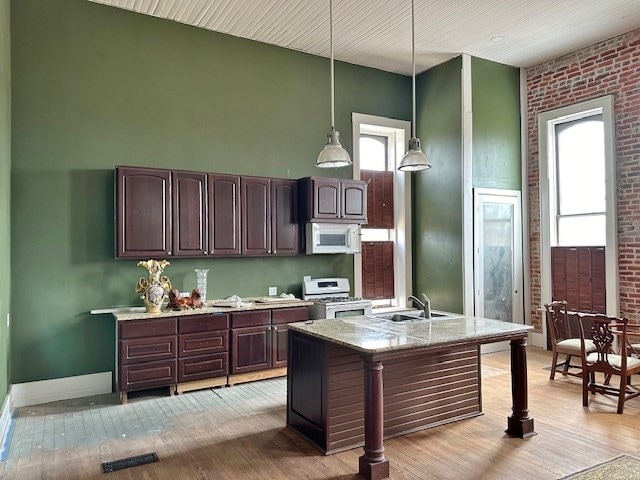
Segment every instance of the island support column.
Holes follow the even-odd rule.
[[[364,403],[364,423],[365,435],[364,454],[359,459],[359,473],[368,480],[381,480],[389,478],[389,460],[384,456],[383,435],[383,377],[382,372],[383,366],[381,361],[374,361],[364,358],[364,367],[365,394]]]
[[[527,372],[526,355],[526,338],[511,340],[511,371],[512,393],[512,415],[508,417],[508,426],[506,433],[512,436],[522,438],[526,438],[536,434],[534,431],[534,419],[529,417],[528,402]]]

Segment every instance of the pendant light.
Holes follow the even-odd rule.
[[[414,0],[411,1],[412,10],[411,14],[412,20],[412,104],[413,112],[412,121],[412,137],[408,143],[408,150],[405,154],[400,163],[398,170],[403,171],[417,171],[432,168],[426,156],[421,149],[420,143],[420,139],[416,137],[416,98],[415,75],[415,27]]]
[[[318,156],[316,166],[321,168],[342,167],[351,165],[352,161],[348,153],[341,145],[339,137],[339,132],[335,130],[334,107],[335,100],[334,87],[334,63],[333,40],[332,15],[332,0],[329,0],[330,12],[330,49],[331,61],[330,65],[331,87],[331,129],[327,136],[328,142]]]

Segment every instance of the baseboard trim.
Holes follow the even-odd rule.
[[[112,392],[112,371],[39,381],[29,382],[18,384],[12,386],[13,393],[12,398],[12,409],[20,407],[45,403],[108,393]]]
[[[13,416],[12,387],[10,386],[9,390],[4,400],[0,414],[0,463],[5,462],[8,451],[9,442],[13,426]]]
[[[528,342],[531,346],[545,349],[547,348],[546,341],[546,337],[543,333],[538,333],[530,332],[528,336]]]

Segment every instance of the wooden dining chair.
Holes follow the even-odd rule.
[[[583,357],[583,406],[588,406],[589,392],[613,395],[618,397],[617,414],[623,414],[625,401],[640,395],[640,388],[631,384],[630,380],[632,375],[640,373],[640,359],[628,356],[628,334],[627,329],[628,319],[598,314],[579,314],[581,346]],[[592,341],[595,346],[596,350],[590,353],[585,352],[588,339]],[[609,380],[615,375],[620,377],[619,387],[612,385]],[[602,382],[597,382],[596,373],[600,373],[604,376]]]
[[[569,316],[567,310],[567,301],[554,301],[544,305],[547,312],[546,316],[548,329],[550,334],[551,347],[553,355],[551,368],[550,379],[554,380],[556,371],[560,371],[564,375],[582,377],[582,361],[578,364],[571,364],[572,357],[580,358],[581,354],[581,343],[579,335],[579,331],[575,328],[575,334],[572,333]],[[595,351],[595,347],[592,342],[586,340],[586,348],[589,353]],[[562,364],[558,365],[558,356],[561,354],[565,355],[565,360]],[[571,373],[570,369],[580,369]],[[558,366],[562,366],[562,370],[558,370]]]

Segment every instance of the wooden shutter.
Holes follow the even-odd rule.
[[[393,242],[388,241],[386,242],[362,242],[362,249],[363,281],[363,297],[369,299],[385,299],[394,298],[395,294],[394,287],[394,273]]]
[[[605,252],[604,247],[552,247],[551,251],[552,269],[552,300],[567,300],[569,310],[598,313],[605,313],[606,309],[605,272]]]
[[[367,195],[367,213],[368,223],[362,228],[377,228],[394,229],[394,224],[393,184],[394,176],[394,172],[388,171],[379,171],[361,170],[361,179],[368,182]]]

